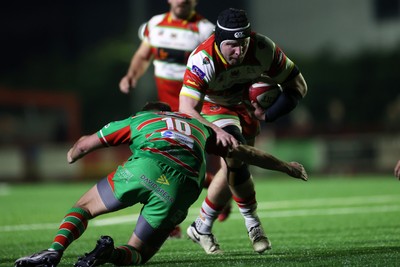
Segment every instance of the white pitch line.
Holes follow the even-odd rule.
[[[299,200],[288,201],[260,202],[258,205],[258,213],[259,217],[264,218],[291,217],[300,216],[324,216],[346,214],[351,214],[396,212],[400,211],[400,201],[398,205],[389,203],[400,199],[397,195],[387,196],[372,196],[358,197],[336,198],[321,199]],[[120,224],[130,224],[137,221],[139,214],[133,214],[131,215],[118,216],[111,218],[104,218],[106,219],[97,218],[90,222],[90,227],[96,227]],[[18,225],[0,226],[0,232],[28,231],[35,230],[58,229],[59,224],[53,223],[45,223],[43,224],[28,224]],[[197,216],[200,208],[190,208],[188,219]],[[367,205],[375,204],[374,206],[335,207],[326,207],[329,205],[356,205],[364,204]],[[230,219],[243,219],[239,212],[230,216]],[[305,209],[271,210],[277,208],[284,208],[305,207]],[[319,207],[325,207],[318,209],[307,209],[307,207]],[[376,205],[376,204],[388,203],[387,205]]]
[[[289,210],[265,212],[258,212],[258,216],[261,218],[275,218],[284,217],[307,216],[322,216],[339,215],[352,214],[375,213],[379,213],[396,212],[400,211],[400,205],[383,205],[385,206],[363,207],[334,208],[316,209]],[[240,213],[232,214],[232,219],[243,219]],[[228,218],[231,219],[231,217]]]
[[[378,195],[376,196],[364,196],[332,198],[321,198],[319,199],[315,198],[311,199],[289,200],[280,201],[260,202],[258,204],[258,209],[279,209],[283,208],[306,207],[330,206],[339,205],[359,205],[374,204],[392,202],[398,202],[400,206],[400,195]]]

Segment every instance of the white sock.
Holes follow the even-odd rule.
[[[201,207],[200,214],[195,221],[195,225],[198,232],[202,234],[211,234],[213,224],[216,219],[221,211],[221,209],[216,209],[215,205],[208,200],[208,198],[206,198],[203,202]]]

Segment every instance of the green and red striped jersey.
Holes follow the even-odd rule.
[[[150,157],[154,159],[165,163],[189,177],[197,182],[200,186],[203,182],[205,171],[205,153],[207,152],[224,156],[227,150],[226,148],[217,146],[215,133],[210,127],[206,126],[197,120],[187,115],[181,113],[163,112],[154,112],[144,111],[123,120],[112,122],[103,127],[97,134],[103,144],[107,146],[116,146],[122,144],[129,144],[131,150],[133,155],[130,157]]]

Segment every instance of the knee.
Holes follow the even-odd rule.
[[[237,186],[243,184],[251,178],[251,175],[249,170],[248,165],[243,163],[241,166],[237,167],[230,167],[228,168],[229,170],[228,182],[230,186]]]

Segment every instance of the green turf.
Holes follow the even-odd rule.
[[[259,214],[262,219],[266,231],[273,244],[273,249],[265,254],[259,255],[253,252],[245,230],[243,220],[235,207],[229,220],[222,223],[216,222],[214,232],[225,254],[218,256],[208,256],[195,244],[185,238],[178,240],[168,240],[159,252],[146,264],[150,266],[332,266],[400,266],[400,183],[392,176],[344,177],[311,177],[308,183],[286,177],[269,180],[256,178],[257,197],[259,202]],[[1,184],[0,189],[0,266],[12,266],[16,258],[47,248],[51,242],[61,218],[78,197],[89,188],[90,184],[49,184],[9,185]],[[122,222],[112,225],[100,225],[108,219],[134,219],[140,207],[133,207],[116,213],[99,217],[92,221],[84,235],[70,246],[59,266],[72,266],[78,256],[92,249],[98,237],[103,234],[112,235],[117,245],[126,242],[134,226],[134,222]],[[191,210],[187,220],[181,225],[184,230],[196,216],[201,203],[202,197]]]

